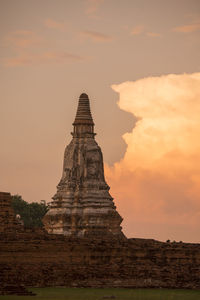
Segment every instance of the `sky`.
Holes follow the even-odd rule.
[[[106,179],[111,188],[111,192],[118,210],[124,220],[122,224],[124,233],[129,237],[153,238],[159,240],[171,240],[191,242],[200,242],[200,118],[200,0],[194,0],[46,0],[0,0],[0,102],[1,106],[0,131],[0,190],[20,195],[28,202],[44,200],[49,202],[56,191],[56,186],[61,178],[64,149],[71,139],[72,124],[75,116],[79,95],[84,92],[89,95],[92,113],[95,124],[96,140],[103,150]]]

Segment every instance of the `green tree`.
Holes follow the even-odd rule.
[[[26,228],[30,228],[43,227],[42,219],[48,210],[48,206],[43,202],[44,203],[39,203],[35,202],[29,203],[23,200],[21,196],[19,195],[13,195],[12,198],[12,206],[16,215],[19,214],[24,223],[24,227]]]

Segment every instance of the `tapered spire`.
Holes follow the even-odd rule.
[[[90,109],[90,104],[89,99],[87,94],[83,93],[82,93],[79,98],[78,106],[76,115],[75,119],[74,124],[79,124],[81,123],[86,124],[86,123],[90,124],[94,124],[93,121]],[[86,122],[87,121],[89,122]]]
[[[74,129],[73,136],[78,136],[87,134],[91,134],[94,135],[94,124],[91,113],[90,106],[90,102],[87,94],[83,93],[82,93],[79,98],[78,106],[76,114],[74,124],[73,122]]]

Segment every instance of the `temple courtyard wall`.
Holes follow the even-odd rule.
[[[148,239],[107,239],[107,240],[91,238],[68,238],[61,235],[50,235],[41,230],[36,232],[6,233],[0,233],[0,281],[2,285],[7,284],[22,284],[26,286],[42,287],[51,286],[86,287],[151,287],[174,288],[183,288],[200,289],[200,244],[181,243],[166,243]]]

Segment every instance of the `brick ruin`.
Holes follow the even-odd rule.
[[[80,104],[74,124],[74,134],[72,142],[66,149],[64,161],[63,174],[49,212],[44,219],[46,230],[25,230],[16,219],[11,206],[11,198],[9,193],[0,193],[0,286],[3,293],[11,293],[24,292],[23,286],[32,287],[62,286],[75,287],[123,287],[136,288],[140,287],[159,288],[181,288],[200,289],[200,244],[160,242],[152,239],[128,239],[123,235],[120,225],[122,219],[117,212],[112,199],[108,192],[109,188],[104,180],[101,150],[94,140],[93,123],[85,93],[80,97],[79,104]]]
[[[120,239],[118,238],[100,239],[69,237],[62,235],[49,234],[44,231],[36,232],[4,233],[0,233],[0,286],[13,286],[40,287],[56,286],[79,287],[97,287],[162,288],[181,288],[200,289],[200,244],[178,243],[166,243],[148,239]]]
[[[24,233],[24,228],[16,217],[13,209],[11,205],[11,197],[10,193],[2,192],[0,192],[0,254],[0,262],[3,254],[3,256],[5,255],[3,249],[3,244],[9,236],[13,236],[17,237],[20,233]],[[10,294],[10,295],[14,294],[19,295],[33,295],[33,293],[28,291],[22,284],[22,283],[17,280],[10,280],[10,278],[5,275],[4,271],[6,270],[6,266],[0,263],[0,295],[6,295]]]
[[[0,192],[0,210],[1,208],[0,215],[0,233],[7,233],[11,232],[20,231],[23,229],[21,225],[17,219],[11,206],[11,197],[10,193],[2,192]]]

